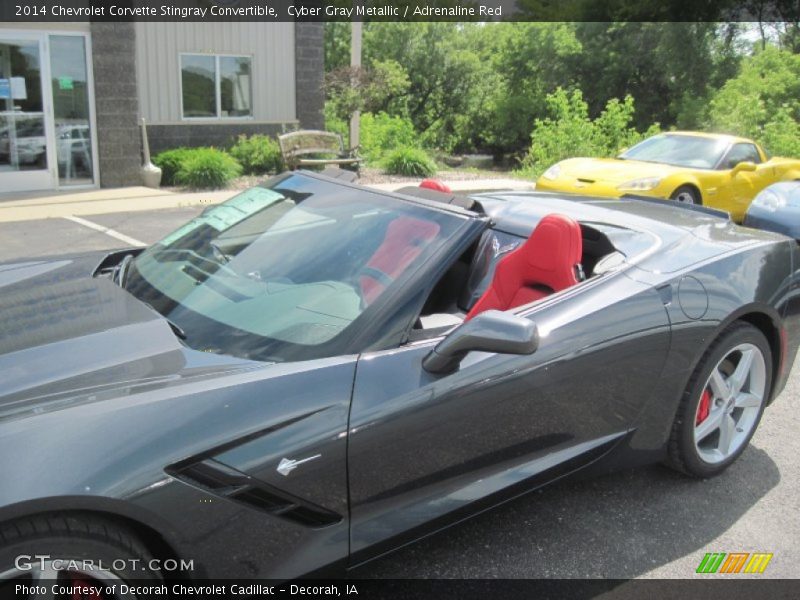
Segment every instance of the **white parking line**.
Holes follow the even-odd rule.
[[[80,217],[69,215],[61,218],[63,218],[100,232],[110,236],[132,246],[148,246],[146,243],[116,231]]]

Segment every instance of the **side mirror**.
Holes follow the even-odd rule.
[[[471,351],[477,351],[525,355],[532,354],[538,347],[539,338],[536,324],[525,318],[495,310],[491,310],[479,314],[453,331],[432,350],[423,360],[423,368],[432,373],[445,374],[454,372],[465,356]]]
[[[757,165],[750,161],[744,161],[737,164],[732,170],[731,174],[734,176],[741,172],[752,172],[757,170]]]

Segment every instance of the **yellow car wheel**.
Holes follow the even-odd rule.
[[[670,197],[671,200],[687,204],[702,205],[702,200],[699,191],[691,185],[684,185],[677,188]]]

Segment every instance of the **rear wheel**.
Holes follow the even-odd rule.
[[[699,193],[693,186],[685,185],[677,188],[670,197],[670,199],[680,203],[696,205],[701,205],[702,201]]]
[[[7,589],[14,591],[17,584],[27,585],[28,596],[17,594],[16,598],[92,598],[96,599],[137,598],[130,594],[121,594],[120,584],[137,579],[146,579],[156,583],[163,578],[150,568],[153,557],[144,546],[132,533],[110,521],[92,516],[53,514],[22,519],[0,525],[0,591]],[[61,594],[52,594],[54,583],[60,587]]]
[[[769,345],[763,334],[752,325],[739,322],[727,329],[705,354],[690,380],[674,421],[668,448],[668,465],[695,477],[711,477],[723,471],[742,454],[759,424],[772,383],[772,360]]]

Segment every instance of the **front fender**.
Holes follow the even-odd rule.
[[[700,194],[702,203],[705,204],[707,199],[707,195],[705,187],[697,177],[690,174],[671,175],[665,179],[659,187],[664,190],[664,198],[670,198],[675,191],[679,188],[687,185],[696,188]]]

